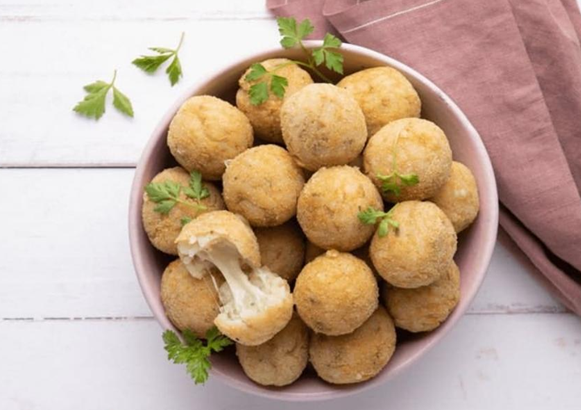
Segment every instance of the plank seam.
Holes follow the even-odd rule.
[[[1,318],[0,322],[72,322],[95,321],[128,322],[135,321],[150,321],[156,319],[152,316],[89,316],[87,317],[11,317]],[[524,310],[520,311],[515,311],[503,312],[497,311],[469,312],[464,315],[470,316],[501,316],[530,315],[571,315],[570,311],[554,309],[556,310],[544,311],[528,311]]]

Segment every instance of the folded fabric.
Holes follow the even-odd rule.
[[[320,38],[330,26],[348,42],[376,50],[406,63],[431,79],[457,102],[480,133],[489,153],[496,173],[500,199],[502,203],[500,224],[549,281],[553,291],[569,309],[581,315],[581,152],[581,16],[575,0],[367,0],[278,0],[267,4],[276,14],[311,19],[318,29],[313,38]]]

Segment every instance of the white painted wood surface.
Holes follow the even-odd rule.
[[[129,253],[126,223],[128,193],[136,161],[155,123],[170,103],[192,82],[234,58],[277,43],[275,23],[260,0],[165,1],[109,0],[74,2],[63,0],[0,0],[0,118],[0,227],[0,408],[289,408],[295,405],[251,397],[212,380],[204,387],[194,387],[181,368],[166,362],[158,327],[142,297],[134,275]],[[534,279],[535,270],[501,234],[487,278],[467,315],[447,338],[415,366],[385,386],[345,400],[318,404],[300,404],[305,408],[419,408],[487,408],[577,408],[581,406],[581,320],[566,312]],[[81,86],[99,78],[108,79],[115,67],[119,70],[118,87],[132,98],[137,118],[126,119],[110,109],[98,123],[75,116],[70,109],[83,96]],[[151,45],[172,46],[183,30],[187,33],[182,55],[185,78],[172,89],[163,75],[147,77],[128,63]]]

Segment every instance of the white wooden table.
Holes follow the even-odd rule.
[[[166,362],[160,331],[142,297],[130,260],[126,222],[128,194],[136,162],[152,129],[169,104],[192,82],[239,56],[277,43],[276,24],[259,0],[166,1],[110,0],[75,2],[64,0],[0,0],[0,261],[0,408],[288,408],[296,405],[251,397],[212,379],[205,387],[194,387],[182,368]],[[468,314],[442,343],[409,370],[385,386],[345,400],[316,404],[298,404],[302,407],[366,408],[463,407],[581,407],[581,321],[549,296],[534,278],[534,269],[501,234],[486,280]],[[135,120],[124,118],[110,107],[98,123],[73,115],[71,108],[83,95],[81,86],[98,79],[108,80],[117,67],[119,88],[131,97],[136,113]],[[129,64],[131,60],[150,46],[173,46],[183,30],[187,37],[181,55],[185,76],[174,89],[163,75],[148,77]]]

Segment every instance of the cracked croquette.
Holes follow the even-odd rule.
[[[192,275],[198,275],[205,268],[217,268],[226,280],[219,289],[221,309],[214,322],[219,330],[234,341],[247,345],[259,345],[268,340],[285,327],[293,314],[293,300],[288,282],[265,267],[260,266],[261,260],[256,236],[246,221],[241,217],[227,211],[217,211],[205,214],[185,225],[177,240],[180,258]]]

